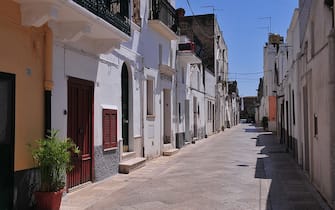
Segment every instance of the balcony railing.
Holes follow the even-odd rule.
[[[130,24],[126,19],[126,18],[121,16],[118,14],[114,14],[111,12],[110,5],[107,4],[108,0],[72,0],[89,11],[103,19],[117,28],[123,32],[129,35],[130,35]]]
[[[201,58],[202,54],[202,49],[201,45],[197,44],[194,42],[191,42],[187,43],[183,43],[179,44],[178,49],[180,51],[189,51],[196,54],[197,57]]]
[[[176,12],[176,11],[167,0],[152,0],[152,15],[151,19],[158,20],[162,21],[165,25],[169,27],[172,31],[177,32]]]

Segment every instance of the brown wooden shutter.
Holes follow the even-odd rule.
[[[117,110],[105,109],[103,109],[103,149],[108,149],[117,147]]]

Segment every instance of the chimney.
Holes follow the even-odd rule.
[[[178,18],[186,16],[185,15],[185,10],[183,8],[179,8],[176,10],[177,16]]]

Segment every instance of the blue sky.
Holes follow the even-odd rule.
[[[222,32],[228,47],[229,71],[229,80],[237,80],[240,96],[253,96],[257,95],[256,89],[258,88],[259,78],[262,77],[263,65],[263,48],[268,36],[268,29],[270,25],[270,19],[267,17],[271,17],[271,32],[280,34],[285,37],[292,17],[294,8],[298,7],[298,0],[209,0],[188,0],[195,15],[213,13],[212,6],[216,7],[214,11],[217,17]],[[187,17],[192,14],[186,0],[176,0],[176,8],[185,8]]]

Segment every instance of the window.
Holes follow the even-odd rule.
[[[315,25],[313,21],[311,23],[311,32],[310,30],[311,36],[311,55],[313,58],[315,51],[315,39],[314,35],[315,31]]]
[[[140,0],[133,0],[133,21],[139,26],[141,26],[140,8]]]
[[[170,48],[170,66],[172,69],[173,65],[173,61],[174,57],[173,54],[173,50],[174,49]]]
[[[183,67],[181,71],[182,75],[182,84],[185,84],[185,70]]]
[[[128,1],[114,0],[110,0],[109,5],[107,2],[107,6],[109,6],[111,12],[114,14],[115,14],[124,19],[129,18],[129,3]]]
[[[182,121],[181,112],[181,104],[179,101],[178,106],[178,111],[179,123],[183,122]]]
[[[295,103],[294,90],[292,90],[292,108],[293,112],[292,110],[293,119],[293,123],[295,126]]]
[[[159,53],[158,51],[159,59],[159,65],[162,64],[163,50],[163,48],[161,44],[159,44],[158,49]]]
[[[209,101],[208,102],[207,106],[208,108],[207,113],[208,111],[208,118],[207,116],[208,119],[206,120],[210,121],[210,116],[211,116],[210,112],[211,108],[210,110],[211,105]]]
[[[197,88],[199,91],[200,87],[200,72],[197,72]]]
[[[317,136],[318,134],[318,118],[316,114],[314,114],[314,136]]]
[[[103,148],[105,151],[111,149],[117,148],[117,110],[107,109],[103,109]]]
[[[154,101],[153,97],[154,98],[153,94],[154,82],[153,80],[147,80],[147,115],[154,115]]]

